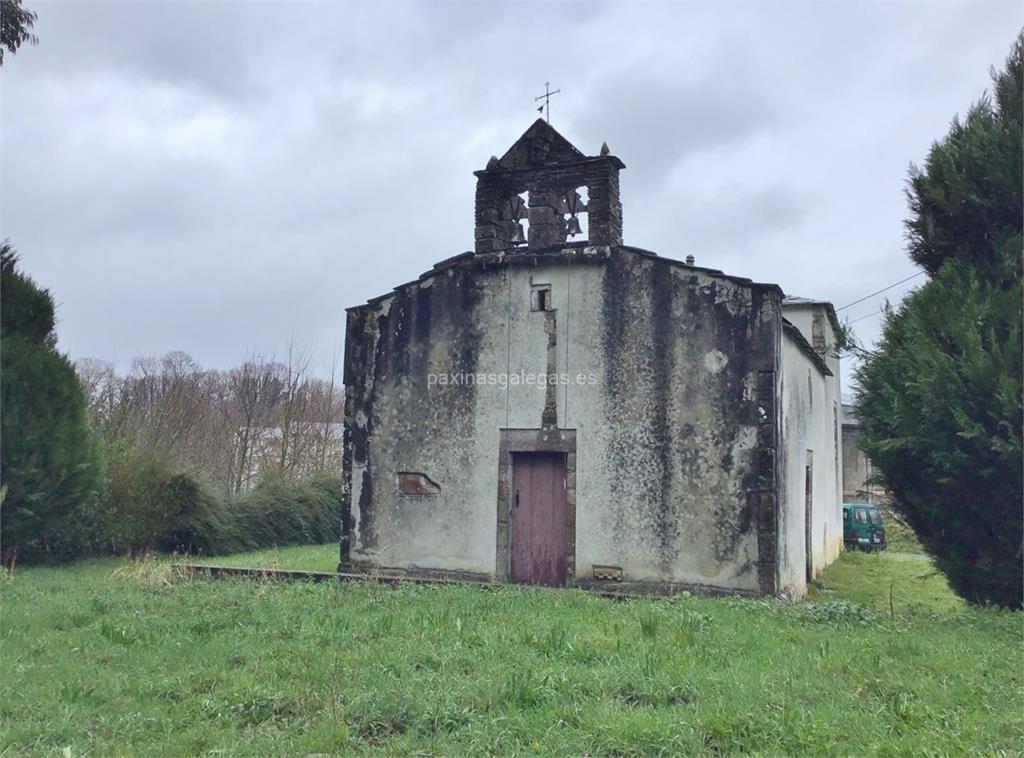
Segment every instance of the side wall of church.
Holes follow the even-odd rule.
[[[831,376],[824,374],[791,336],[787,334],[783,337],[781,405],[782,442],[781,453],[782,489],[780,510],[779,591],[791,597],[801,597],[806,593],[808,542],[810,546],[812,577],[837,558],[842,548],[842,447],[839,360],[826,354],[825,361],[832,372]],[[806,345],[811,339],[810,308],[806,314],[786,308],[783,313],[805,334]],[[807,534],[808,483],[810,487],[811,532]],[[826,335],[834,340],[830,327],[826,323]]]
[[[595,565],[619,566],[626,582],[683,584],[753,591],[775,591],[775,389],[780,360],[780,295],[775,287],[755,285],[628,249],[578,249],[542,255],[467,259],[349,313],[346,350],[345,521],[343,564],[362,570],[389,566],[414,572],[461,572],[490,577],[499,574],[498,519],[509,493],[499,491],[499,451],[502,429],[539,429],[547,425],[577,433],[569,490],[575,497],[575,576],[589,580]],[[430,493],[399,494],[401,474],[423,474]],[[538,291],[546,291],[544,311],[538,308]]]

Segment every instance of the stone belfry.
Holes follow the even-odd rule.
[[[622,244],[622,210],[619,194],[618,172],[625,167],[621,160],[609,154],[606,144],[598,156],[586,156],[545,121],[539,118],[500,159],[492,156],[485,169],[475,172],[477,183],[475,205],[475,251],[479,253],[528,251],[533,252],[559,247],[571,242],[584,242],[590,246],[613,246]],[[586,214],[588,233],[582,236],[580,214]]]

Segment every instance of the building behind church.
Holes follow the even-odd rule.
[[[847,503],[861,502],[886,506],[889,502],[888,494],[883,486],[875,482],[877,473],[866,453],[859,447],[860,429],[860,422],[857,416],[857,410],[854,405],[843,403],[842,409],[843,500]]]
[[[507,152],[476,173],[475,250],[442,261],[416,279],[348,311],[345,360],[346,394],[341,569],[412,576],[658,591],[689,589],[800,597],[812,577],[841,551],[842,444],[835,313],[829,302],[785,297],[781,289],[623,244],[618,175],[625,165],[603,145],[598,155],[586,156],[540,119]]]

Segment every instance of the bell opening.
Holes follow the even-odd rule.
[[[563,219],[563,227],[566,241],[589,241],[588,216],[589,197],[587,187],[584,185],[565,193],[560,200],[559,206]]]
[[[527,191],[514,196],[513,201],[517,209],[517,215],[514,219],[515,227],[512,231],[511,242],[516,246],[527,246],[529,237],[529,192]]]

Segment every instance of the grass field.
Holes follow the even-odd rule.
[[[840,598],[861,604],[886,615],[915,616],[939,613],[954,613],[967,610],[966,603],[950,591],[947,581],[934,567],[931,561],[924,556],[896,554],[874,554],[856,552],[846,553],[819,578],[811,584],[810,599],[814,601],[827,601],[834,598]]]
[[[890,512],[885,519],[885,528],[888,551],[893,552],[924,554],[924,550],[915,533],[905,521]]]
[[[616,601],[576,592],[511,587],[433,586],[284,582],[175,576],[166,560],[88,562],[65,568],[20,569],[2,585],[2,661],[0,665],[1,746],[5,755],[289,755],[370,753],[685,754],[1018,755],[1023,744],[1021,614],[962,606],[926,560],[857,554],[842,557],[813,590],[817,602],[788,605],[769,600],[680,598]],[[333,570],[336,545],[231,558],[238,564]]]
[[[181,561],[203,565],[211,565],[327,572],[337,572],[340,555],[338,542],[320,545],[296,546],[256,551],[204,559],[183,559]]]

